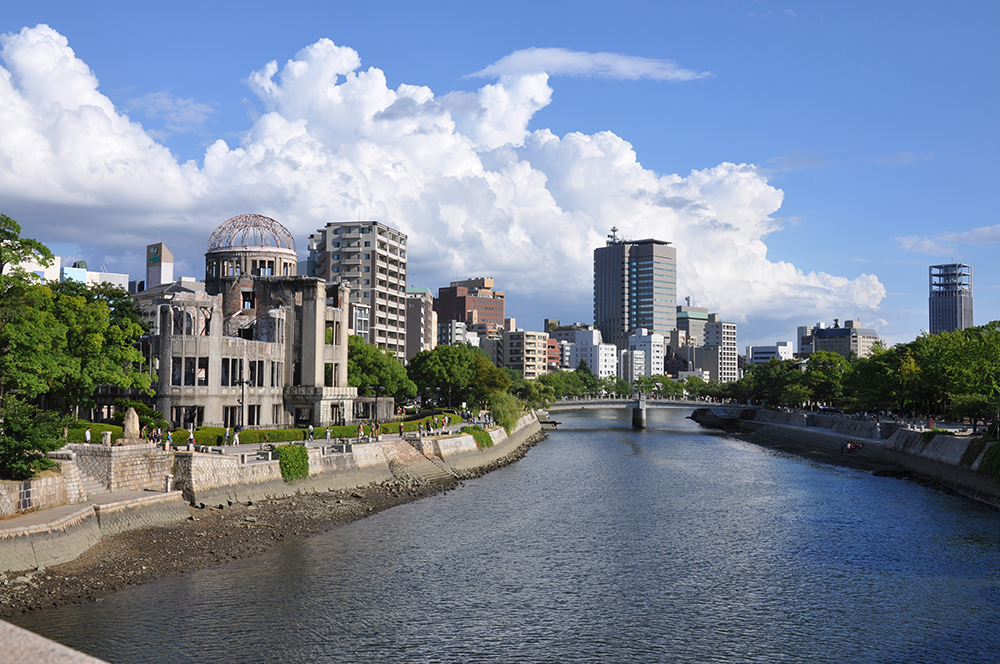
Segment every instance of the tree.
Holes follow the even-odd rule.
[[[570,372],[558,370],[541,376],[538,380],[544,384],[552,388],[554,393],[554,399],[561,399],[567,397],[578,397],[583,396],[586,392],[586,387],[582,379],[581,374],[575,371]]]
[[[366,342],[359,336],[351,335],[348,342],[348,385],[358,388],[359,396],[392,396],[398,399],[404,399],[416,395],[416,387],[409,378],[406,371],[394,356]]]
[[[0,403],[0,477],[16,480],[30,479],[35,472],[51,467],[54,463],[45,456],[47,452],[59,449],[63,443],[58,436],[59,430],[65,422],[53,412],[43,411],[12,394],[7,394]]]
[[[66,344],[63,351],[65,372],[54,381],[49,392],[51,399],[66,413],[79,407],[92,405],[95,391],[98,385],[112,385],[149,391],[152,378],[143,370],[144,358],[135,344],[144,331],[138,311],[125,290],[105,284],[89,287],[73,280],[49,285],[53,293],[53,314],[66,328]]]
[[[528,407],[535,408],[546,408],[551,405],[555,398],[555,392],[553,388],[537,380],[529,380],[519,379],[512,384],[509,392],[524,402]]]
[[[851,366],[841,354],[824,351],[816,351],[808,358],[805,375],[805,399],[800,400],[799,404],[809,400],[837,407],[841,406],[844,382],[851,370]],[[803,393],[798,391],[795,398],[798,399]]]
[[[707,385],[705,381],[695,376],[687,376],[683,382],[684,390],[690,395],[696,397],[702,394]]]
[[[54,258],[50,250],[37,240],[21,237],[21,227],[17,222],[4,214],[0,214],[0,299],[7,290],[9,285],[32,283],[34,275],[29,275],[20,264],[31,261],[36,262],[43,266],[49,266]]]
[[[599,379],[592,371],[588,364],[585,360],[580,360],[575,372],[579,377],[584,389],[584,394],[592,396],[597,394],[601,388]]]
[[[456,344],[438,346],[430,351],[421,351],[411,359],[408,369],[410,378],[425,397],[439,396],[449,407],[468,400],[470,389],[477,374],[475,355],[476,351],[467,345]],[[491,373],[492,379],[501,384],[504,380]]]
[[[478,349],[472,347],[474,375],[469,391],[470,395],[470,400],[482,406],[486,406],[492,394],[505,392],[511,387],[512,381],[504,371],[494,365],[487,355]]]

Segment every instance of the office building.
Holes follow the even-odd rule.
[[[309,256],[306,262],[308,275],[318,277],[329,283],[342,283],[350,287],[350,301],[369,306],[369,343],[392,353],[402,362],[406,357],[406,313],[407,235],[378,221],[356,221],[351,222],[330,222],[309,236]]]
[[[746,362],[751,365],[768,363],[771,359],[784,360],[793,359],[793,352],[791,342],[785,341],[777,341],[775,345],[771,346],[746,346]]]
[[[973,327],[973,290],[971,266],[963,264],[930,265],[929,272],[929,330],[932,335],[946,331],[953,331]]]
[[[613,228],[605,247],[594,249],[594,321],[606,342],[614,344],[620,350],[627,349],[629,332],[640,327],[667,336],[676,326],[676,249],[669,246],[669,242],[653,239],[630,241],[617,237],[617,229]]]
[[[451,282],[449,287],[439,289],[438,295],[434,301],[434,309],[437,313],[439,321],[455,320],[471,325],[483,325],[503,330],[505,314],[505,293],[494,290],[494,279],[490,277],[478,277],[470,279]]]
[[[800,343],[800,348],[809,348],[811,352],[827,351],[837,353],[848,359],[853,355],[859,358],[870,356],[873,347],[879,340],[877,333],[871,329],[862,328],[859,320],[846,320],[842,328],[839,319],[834,319],[833,327],[825,327],[821,322],[812,328],[812,333],[801,338]]]
[[[418,353],[425,350],[431,350],[436,346],[437,332],[437,315],[433,308],[434,299],[430,290],[425,288],[408,288],[406,306],[406,362]]]
[[[638,375],[649,376],[660,375],[664,374],[664,360],[666,346],[664,336],[640,327],[628,339],[629,351],[634,353],[641,352],[643,360],[643,365]]]

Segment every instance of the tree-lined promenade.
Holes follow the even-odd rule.
[[[809,357],[803,371],[798,360],[773,361],[750,368],[741,380],[730,384],[709,386],[704,393],[708,396],[776,407],[826,406],[847,412],[877,415],[890,412],[907,417],[945,417],[958,420],[968,418],[975,427],[979,422],[996,420],[1000,406],[1000,322],[995,321],[983,326],[932,335],[925,333],[913,341],[888,348],[878,345],[868,357],[849,361],[834,353],[816,352]]]

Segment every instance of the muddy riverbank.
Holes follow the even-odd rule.
[[[125,588],[257,555],[282,544],[325,532],[398,505],[459,488],[463,480],[477,477],[520,459],[545,436],[537,433],[509,454],[483,467],[463,473],[454,482],[433,484],[399,480],[346,491],[303,494],[279,499],[235,504],[229,503],[188,508],[189,518],[179,523],[125,532],[104,538],[77,559],[61,565],[0,575],[0,619],[22,612],[40,610],[63,604],[97,601],[103,596]]]

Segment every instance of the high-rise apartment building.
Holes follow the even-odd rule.
[[[328,222],[324,228],[309,236],[309,255],[306,268],[309,275],[322,278],[328,282],[339,282],[350,286],[350,300],[370,306],[369,331],[369,343],[390,351],[401,361],[406,357],[406,303],[407,235],[378,221],[355,221],[350,222]]]
[[[594,249],[594,320],[605,341],[623,350],[628,349],[628,336],[631,331],[641,327],[666,336],[676,327],[676,249],[669,246],[669,242],[653,239],[630,241],[619,238],[614,227],[605,247]]]
[[[503,329],[505,313],[505,293],[494,290],[494,279],[490,277],[479,277],[471,279],[451,282],[449,287],[439,289],[438,297],[434,299],[434,309],[437,313],[439,321],[444,322],[455,320],[471,325],[483,325],[496,329]]]
[[[431,350],[436,346],[437,332],[437,315],[433,308],[433,296],[429,289],[423,288],[408,288],[406,304],[406,362],[418,353],[424,350]]]
[[[929,272],[929,330],[931,334],[968,328],[973,326],[973,305],[972,272],[971,266],[963,264],[930,265]]]
[[[710,371],[712,380],[716,380],[720,382],[731,382],[739,379],[737,343],[737,327],[735,323],[722,321],[719,314],[710,314],[704,329],[704,347],[706,354],[707,362],[699,364],[700,368]]]

